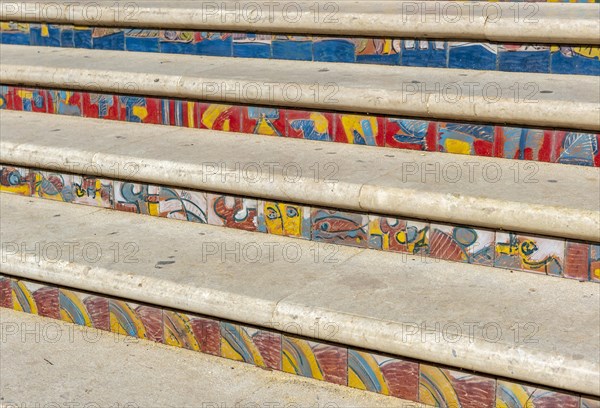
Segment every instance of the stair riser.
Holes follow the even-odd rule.
[[[129,29],[96,27],[76,28],[66,25],[48,25],[1,22],[3,30],[0,42],[10,44],[115,50],[135,52],[139,51],[249,58],[256,58],[407,66],[449,68],[583,75],[600,75],[600,46],[579,44],[566,45],[512,44],[421,39],[372,38],[317,36],[312,35],[237,33],[232,32],[168,31],[153,29]]]
[[[432,151],[566,164],[600,167],[600,134],[549,129],[452,122],[321,111],[311,111],[273,107],[266,108],[243,105],[225,105],[208,102],[85,92],[48,90],[39,88],[23,88],[11,86],[0,86],[0,108],[19,111],[29,111],[71,115],[113,120],[198,128],[324,141],[365,144],[374,146],[427,151]]]
[[[353,212],[286,202],[277,202],[248,197],[230,196],[212,192],[191,190],[104,178],[13,167],[4,164],[1,169],[0,191],[28,196],[193,222],[205,223],[249,231],[280,235],[320,242],[397,252],[400,260],[408,254],[419,255],[429,262],[443,260],[483,265],[600,283],[600,244],[527,234],[440,223],[432,223],[425,220],[387,217],[382,215]],[[348,221],[342,232],[329,231],[325,227],[340,218]],[[237,256],[242,258],[255,256],[256,248],[239,248]],[[223,257],[222,248],[204,248],[204,256]],[[236,217],[243,210],[248,211],[243,219]],[[528,248],[535,248],[532,254],[524,255]],[[324,257],[336,258],[333,250]]]

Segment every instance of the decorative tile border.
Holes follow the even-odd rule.
[[[34,197],[194,222],[342,245],[416,255],[450,261],[476,264],[588,281],[600,282],[600,244],[486,229],[474,227],[434,223],[415,219],[391,217],[244,197],[101,178],[10,166],[2,164],[0,168],[0,191]]]
[[[29,23],[1,22],[0,43],[11,44],[128,51],[134,51],[253,58],[376,64],[409,66],[565,74],[600,75],[600,47],[594,46],[511,44],[408,39],[376,38],[355,38],[316,36],[222,32],[172,31],[164,30],[111,28]]]
[[[573,408],[599,408],[600,401],[596,398],[538,386],[413,360],[291,335],[266,328],[260,328],[150,305],[141,305],[128,301],[25,280],[0,274],[0,307],[31,313],[113,333],[156,342],[244,362],[268,369],[280,371],[422,403],[436,407],[457,408],[539,408],[550,407]]]
[[[248,133],[253,134],[396,148],[413,150],[432,151],[460,154],[600,167],[600,134],[558,130],[433,121],[362,114],[356,114],[220,104],[149,97],[116,95],[39,89],[0,85],[0,109],[40,112],[133,122]]]

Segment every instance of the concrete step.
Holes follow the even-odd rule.
[[[3,84],[135,94],[197,99],[226,102],[371,113],[491,123],[504,123],[600,131],[600,76],[577,76],[432,68],[385,66],[274,60],[265,65],[264,60],[149,53],[125,53],[113,51],[2,45],[3,59],[0,69]]]
[[[519,380],[590,395],[600,395],[599,310],[600,285],[561,279],[546,279],[533,274],[517,274],[484,266],[428,261],[408,255],[400,264],[394,254],[347,247],[335,247],[310,242],[156,218],[4,194],[1,195],[2,272],[17,279],[31,280],[81,291],[200,314],[269,330],[286,340],[302,334],[318,342],[333,342],[343,347],[366,349],[373,353],[388,353],[402,359],[418,359],[421,375],[433,364],[462,368],[495,378],[477,377],[488,384],[493,395],[497,383]],[[25,293],[14,298],[16,308],[40,311],[58,317],[58,293],[54,290],[35,291],[39,286],[26,283],[12,287]],[[156,334],[149,325],[148,336]]]
[[[435,221],[599,242],[600,218],[598,199],[600,192],[600,169],[544,163],[519,162],[503,159],[388,149],[365,149],[359,145],[330,144],[301,140],[273,138],[258,138],[251,135],[204,130],[155,126],[25,112],[0,111],[0,151],[4,164],[193,189],[392,216],[403,216]]]

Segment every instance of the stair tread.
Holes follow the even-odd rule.
[[[3,45],[0,69],[3,83],[56,88],[69,88],[100,92],[116,92],[243,103],[336,110],[496,123],[506,123],[588,130],[600,130],[600,76],[582,76],[414,67],[402,67],[298,61],[271,60],[167,54],[25,46]]]
[[[3,162],[24,167],[37,167],[67,172],[263,198],[288,202],[407,217],[600,242],[600,169],[588,167],[385,148],[368,148],[364,146],[269,137],[198,129],[180,128],[25,112],[0,111],[0,150]]]
[[[463,368],[598,396],[600,375],[599,285],[473,265],[446,262],[365,249],[326,245],[288,238],[55,202],[2,193],[1,200],[2,271],[11,275],[242,322],[298,333],[325,340]],[[55,248],[74,241],[81,245],[73,251],[55,251],[50,255],[38,257],[15,250],[18,246],[41,254],[48,244]],[[115,245],[122,249],[128,243],[135,243],[137,252],[125,263],[124,253],[115,258]],[[435,331],[437,322],[440,334],[409,334],[420,325]],[[86,255],[78,249],[88,245],[99,247],[98,256]],[[493,325],[487,335],[483,335],[483,325]],[[467,330],[469,323],[475,323],[472,337]],[[453,336],[458,325],[463,335],[459,338]],[[522,330],[515,336],[515,324]]]

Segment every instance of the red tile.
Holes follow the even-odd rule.
[[[385,146],[414,150],[435,151],[437,144],[437,122],[433,121],[395,118],[385,117]]]
[[[82,109],[84,117],[108,119],[113,120],[120,120],[120,113],[118,96],[114,95],[91,93],[82,93]]]
[[[497,126],[495,130],[496,134],[494,144],[494,156],[502,158],[540,161],[545,162],[550,162],[552,157],[552,143],[555,131],[536,129]]]
[[[242,132],[241,120],[241,109],[239,106],[218,104],[200,103],[200,111],[201,117],[200,128],[234,132]]]
[[[286,135],[285,124],[285,110],[276,108],[258,107],[241,107],[242,117],[242,130],[244,133],[257,134],[271,136],[278,136],[282,137]]]
[[[34,89],[30,88],[14,87],[12,90],[12,105],[14,110],[47,113],[47,98],[46,91],[42,89]]]
[[[162,100],[157,98],[144,97],[140,96],[119,96],[120,110],[120,118],[125,121],[138,123],[161,124],[162,122]]]
[[[334,134],[334,141],[344,143],[358,144],[376,146],[385,146],[385,122],[383,117],[376,116],[345,114],[337,114],[336,123]]]
[[[0,276],[0,307],[12,309],[13,308],[12,289],[12,284],[10,278],[4,276]]]
[[[287,110],[285,118],[286,120],[286,136],[293,138],[302,138],[308,140],[329,141],[333,140],[333,136],[335,123],[335,115],[327,112],[316,112],[296,110]]]
[[[46,92],[47,98],[47,112],[50,113],[74,116],[81,116],[81,104],[82,96],[81,92],[73,91],[69,91],[49,90]]]
[[[564,276],[570,278],[582,280],[588,280],[589,276],[588,267],[590,263],[589,255],[590,251],[590,244],[580,243],[567,241],[566,245],[566,249],[564,271]]]
[[[163,101],[163,124],[191,128],[200,128],[200,103],[189,101],[168,99]]]
[[[202,352],[214,355],[220,355],[220,329],[219,322],[216,320],[200,317],[185,313],[165,310],[163,314],[165,344]]]

